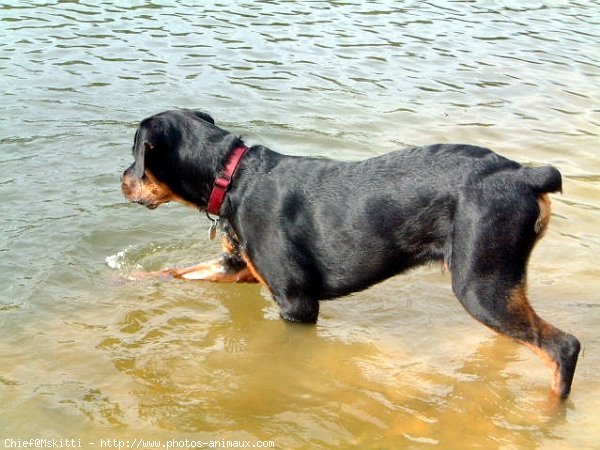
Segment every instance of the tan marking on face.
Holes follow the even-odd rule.
[[[138,178],[131,174],[127,174],[123,176],[122,185],[122,191],[126,198],[130,201],[142,204],[153,210],[160,205],[172,201],[178,202],[190,207],[197,208],[197,206],[191,203],[186,201],[173,192],[167,185],[157,180],[149,170],[145,170],[143,179]]]

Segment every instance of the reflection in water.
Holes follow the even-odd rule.
[[[222,300],[198,306],[191,299],[168,302],[155,298],[159,305],[150,309],[131,310],[110,328],[97,348],[108,354],[116,369],[130,379],[133,385],[131,392],[140,418],[165,430],[224,433],[231,436],[251,430],[254,440],[281,435],[285,447],[285,436],[296,436],[287,443],[292,447],[302,443],[335,446],[350,442],[369,448],[368,442],[374,435],[385,442],[437,444],[444,442],[470,442],[467,435],[474,436],[478,445],[495,448],[500,444],[521,447],[542,437],[553,439],[552,429],[564,422],[568,405],[550,405],[544,381],[537,386],[521,386],[523,375],[509,368],[521,359],[521,348],[505,338],[489,336],[484,332],[469,350],[441,358],[436,351],[410,351],[411,336],[404,334],[399,342],[380,341],[374,332],[372,342],[348,339],[344,328],[328,328],[328,323],[317,327],[289,325],[279,320],[265,320],[262,308],[277,309],[264,299],[258,289],[249,286],[209,287]],[[118,424],[124,421],[123,409],[98,391],[90,393],[107,423]],[[522,396],[525,390],[533,391],[534,395]],[[255,291],[249,299],[248,289]]]
[[[477,0],[473,2],[224,2],[201,6],[177,2],[4,3],[0,15],[1,100],[0,138],[0,438],[21,436],[101,438],[118,437],[275,440],[280,448],[594,448],[599,440],[598,335],[598,185],[600,170],[598,155],[598,6],[593,2],[526,2]],[[283,324],[269,296],[255,285],[218,286],[189,283],[122,282],[131,271],[192,264],[213,257],[218,249],[205,239],[207,224],[190,211],[169,205],[152,212],[126,204],[119,193],[119,172],[131,162],[130,149],[137,120],[173,106],[208,110],[222,126],[285,153],[358,160],[404,146],[440,142],[465,142],[488,146],[518,161],[555,164],[564,174],[564,195],[553,197],[553,217],[546,237],[533,254],[529,283],[532,302],[543,317],[578,336],[584,345],[571,397],[564,405],[550,404],[546,368],[526,349],[492,333],[471,319],[452,296],[448,278],[435,269],[420,269],[344,299],[325,303],[316,328]]]

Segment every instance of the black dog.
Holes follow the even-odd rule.
[[[443,144],[408,149],[354,163],[283,155],[259,145],[247,149],[240,138],[216,126],[209,114],[187,110],[165,111],[142,121],[137,131],[133,148],[134,163],[123,173],[122,190],[128,199],[152,208],[173,200],[220,217],[225,252],[219,260],[186,269],[165,269],[158,274],[182,278],[221,281],[260,281],[268,287],[281,310],[281,316],[289,321],[316,322],[320,302],[363,289],[414,266],[440,261],[451,271],[453,291],[467,311],[480,322],[531,347],[553,368],[553,391],[562,398],[569,394],[580,347],[579,341],[539,318],[526,298],[526,268],[531,251],[544,232],[550,217],[550,203],[547,193],[561,190],[561,174],[553,167],[528,168],[481,147]]]

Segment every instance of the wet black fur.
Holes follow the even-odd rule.
[[[234,254],[245,254],[269,287],[285,319],[303,322],[316,322],[320,300],[330,299],[363,289],[412,267],[436,261],[445,262],[451,270],[453,291],[469,313],[493,329],[559,354],[556,359],[576,359],[579,344],[574,337],[562,333],[557,343],[547,343],[507,306],[508,297],[525,280],[528,258],[539,235],[535,225],[540,213],[539,194],[561,190],[561,174],[551,166],[531,168],[505,158],[485,148],[466,145],[440,144],[401,150],[358,162],[343,162],[326,159],[287,156],[260,145],[253,146],[242,160],[221,211],[222,227],[236,245]],[[238,137],[216,126],[207,114],[185,110],[163,112],[141,122],[134,146],[135,163],[128,170],[138,171],[142,163],[178,195],[203,211],[206,207],[212,186],[231,150],[242,143]],[[241,258],[229,257],[232,265],[244,264]],[[568,350],[556,350],[558,344],[567,346]]]

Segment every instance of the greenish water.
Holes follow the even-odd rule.
[[[11,439],[77,439],[86,448],[100,448],[102,439],[159,440],[163,446],[171,439],[273,441],[277,448],[499,448],[598,448],[600,437],[600,356],[599,184],[600,180],[600,6],[593,1],[284,2],[3,2],[0,6],[0,425],[0,446],[11,446]],[[284,153],[360,160],[405,146],[442,142],[463,142],[487,146],[520,162],[551,163],[564,173],[564,194],[554,196],[551,227],[532,257],[528,287],[535,308],[549,321],[579,337],[584,346],[570,399],[557,410],[548,399],[549,373],[534,354],[474,322],[453,298],[448,277],[435,268],[422,268],[352,296],[323,304],[317,327],[292,326],[281,321],[268,293],[257,286],[121,280],[131,271],[197,263],[218,254],[219,247],[206,239],[207,220],[182,206],[168,205],[151,212],[121,198],[119,176],[128,164],[136,123],[150,114],[176,107],[198,108],[211,113],[220,126]]]

